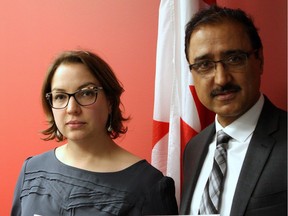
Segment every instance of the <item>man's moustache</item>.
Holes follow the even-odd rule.
[[[237,85],[234,85],[231,84],[227,85],[220,87],[217,88],[212,90],[210,94],[213,97],[223,94],[231,92],[237,92],[241,90],[241,87]]]

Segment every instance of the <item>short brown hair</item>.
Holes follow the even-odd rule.
[[[53,62],[49,68],[45,79],[43,83],[41,96],[42,104],[43,109],[47,117],[47,120],[49,127],[41,132],[46,136],[43,140],[51,140],[62,141],[66,139],[57,128],[52,111],[52,109],[48,102],[46,98],[47,93],[51,92],[51,82],[56,70],[61,64],[70,63],[77,63],[85,65],[91,72],[100,83],[104,90],[105,94],[111,105],[111,111],[110,118],[107,119],[106,128],[108,128],[110,124],[110,119],[112,117],[111,125],[113,129],[112,131],[106,131],[112,139],[115,139],[121,135],[127,133],[127,126],[123,126],[123,122],[129,120],[129,117],[125,118],[122,114],[123,112],[121,108],[124,108],[121,102],[120,97],[124,90],[121,82],[117,78],[109,64],[97,55],[89,51],[65,51],[58,56]]]

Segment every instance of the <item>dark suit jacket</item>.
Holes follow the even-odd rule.
[[[265,102],[256,127],[248,148],[239,177],[234,196],[230,216],[261,216],[287,216],[287,112],[281,110],[277,108],[265,97]],[[189,214],[192,196],[204,161],[210,144],[215,134],[215,123],[213,123],[191,140],[190,140],[185,149],[183,159],[183,181],[182,196],[180,208],[180,214]]]

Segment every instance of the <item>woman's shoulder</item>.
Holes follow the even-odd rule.
[[[49,150],[45,152],[31,156],[26,159],[29,161],[33,161],[44,160],[51,159],[53,157],[54,153],[55,150],[53,149],[54,150]]]
[[[119,172],[119,176],[121,176],[120,178],[126,179],[125,182],[129,184],[128,185],[132,186],[133,185],[137,188],[141,188],[145,190],[149,190],[153,187],[155,186],[157,187],[161,187],[161,185],[166,186],[164,185],[168,183],[166,182],[172,180],[174,185],[174,182],[172,178],[164,176],[162,172],[150,164],[147,160],[143,159],[142,159],[129,167]]]
[[[143,163],[143,167],[142,171],[143,175],[140,180],[138,184],[140,185],[139,188],[143,188],[145,200],[146,203],[143,209],[143,215],[155,215],[155,213],[160,215],[177,214],[178,212],[177,202],[175,196],[175,182],[171,177],[165,176],[161,172],[146,161],[141,163]]]
[[[129,167],[128,168],[132,173],[136,173],[140,175],[152,176],[152,178],[153,178],[157,177],[162,178],[163,176],[162,172],[149,163],[146,159],[141,159]]]
[[[55,159],[54,152],[54,150],[50,150],[43,153],[33,156],[28,157],[25,161],[24,166],[25,164],[26,170],[27,168],[31,169],[34,169],[41,166],[41,167],[43,166],[52,165],[52,163]]]

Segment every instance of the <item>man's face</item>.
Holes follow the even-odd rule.
[[[193,64],[202,61],[211,60],[216,61],[229,58],[232,54],[247,53],[251,53],[247,58],[245,65],[236,69],[232,67],[226,66],[221,63],[217,63],[215,69],[213,68],[209,76],[201,74],[194,70],[191,70],[197,94],[201,102],[210,110],[218,114],[218,120],[221,125],[225,126],[231,123],[243,114],[255,104],[259,98],[260,94],[260,83],[262,71],[263,56],[261,50],[254,52],[250,41],[247,34],[242,26],[238,23],[226,21],[222,23],[210,25],[204,25],[200,26],[192,33],[188,52],[189,56],[189,64]]]

